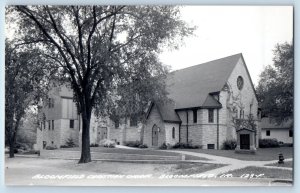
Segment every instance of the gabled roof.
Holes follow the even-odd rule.
[[[230,75],[237,63],[242,58],[242,54],[237,54],[230,56],[215,60],[187,68],[175,71],[169,74],[166,81],[167,86],[167,90],[169,93],[168,97],[174,101],[174,108],[175,110],[191,108],[204,107],[208,106],[212,108],[220,108],[220,103],[209,94],[216,93],[222,90]]]
[[[181,123],[181,121],[178,115],[174,109],[174,102],[170,101],[162,103],[158,102],[151,102],[151,103],[148,109],[146,115],[146,117],[147,119],[151,111],[155,104],[161,117],[164,122],[172,122]]]
[[[274,119],[267,117],[265,117],[261,119],[261,123],[260,127],[266,129],[278,129],[282,128],[283,129],[290,129],[293,125],[293,119],[291,118],[287,119],[289,120],[284,121],[280,124],[277,124],[276,120],[273,118]]]

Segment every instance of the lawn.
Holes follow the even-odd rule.
[[[233,175],[233,177],[238,177],[245,176],[245,174],[256,174],[254,175],[265,174],[260,178],[270,178],[289,179],[293,179],[293,171],[280,169],[274,169],[259,167],[249,166],[251,167],[248,167],[232,171],[228,172],[229,173]]]
[[[265,166],[271,166],[284,167],[293,168],[293,161],[285,161],[284,164],[280,164],[276,163],[272,164],[268,164]]]
[[[145,155],[164,156],[181,156],[181,154],[172,152],[167,152],[158,150],[148,149],[128,149],[114,148],[96,147],[91,147],[91,152],[108,153],[124,154],[129,155]],[[190,155],[186,155],[185,158],[185,160],[205,160],[205,161],[209,160],[209,159],[201,157],[198,157]],[[78,148],[62,148],[58,150],[73,151],[80,151],[80,149]],[[150,156],[149,159],[151,159]],[[48,150],[51,151],[53,150]]]
[[[178,149],[180,151],[186,151],[202,153],[219,156],[227,157],[241,160],[258,161],[263,161],[278,160],[278,155],[279,153],[283,153],[284,157],[287,158],[293,158],[293,147],[279,147],[277,148],[261,148],[257,149],[256,154],[239,154],[234,152],[236,151],[232,150],[225,150],[197,149]],[[173,149],[176,150],[178,150],[177,149]]]
[[[225,164],[217,164],[199,163],[180,163],[173,167],[172,172],[174,174],[183,175],[187,175],[198,174],[211,170],[221,167],[226,166]]]

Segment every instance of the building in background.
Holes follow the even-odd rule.
[[[37,149],[44,149],[48,146],[60,148],[59,147],[67,145],[67,141],[72,141],[76,146],[80,146],[81,142],[82,122],[81,117],[78,113],[76,105],[73,99],[73,91],[66,84],[61,86],[56,86],[50,89],[47,99],[43,100],[39,108],[39,126],[37,130]],[[127,141],[133,141],[140,140],[141,124],[136,121],[138,120],[130,119],[121,119],[116,123],[107,117],[97,117],[92,113],[90,128],[90,144],[99,144],[102,139],[110,139],[116,141],[118,144],[122,144]]]
[[[293,144],[293,119],[289,119],[285,121],[280,124],[276,124],[278,123],[273,119],[269,117],[263,117],[261,120],[260,126],[261,128],[261,138],[266,139],[277,139],[280,143],[289,144]]]

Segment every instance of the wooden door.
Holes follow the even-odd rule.
[[[158,128],[155,124],[152,129],[152,146],[158,146]]]
[[[240,149],[250,149],[250,134],[240,134]]]
[[[106,139],[107,139],[107,127],[98,127],[97,132],[97,140],[98,144],[99,144],[101,140]]]

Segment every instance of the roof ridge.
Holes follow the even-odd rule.
[[[213,60],[212,60],[202,63],[190,66],[176,70],[169,72],[172,73],[177,72],[183,70],[185,70],[191,68],[196,67],[200,65],[206,64],[211,62],[215,62],[216,61],[221,60],[232,57],[240,55],[242,55],[242,53],[239,53],[235,54],[228,56],[220,58]]]

